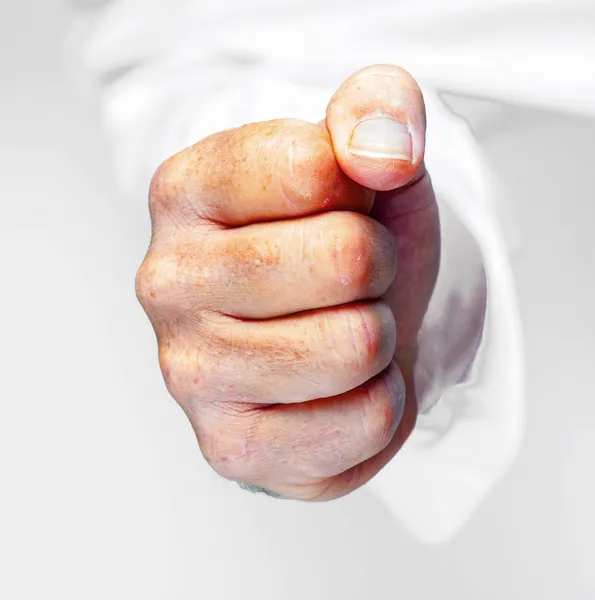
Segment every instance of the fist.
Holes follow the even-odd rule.
[[[412,373],[416,355],[416,338],[435,284],[439,264],[440,244],[438,213],[430,180],[424,166],[425,116],[422,94],[410,74],[394,66],[377,65],[357,72],[344,83],[329,102],[325,121],[317,124],[288,119],[252,124],[213,135],[167,160],[154,175],[149,192],[153,239],[136,279],[137,295],[156,332],[161,368],[168,390],[186,413],[194,429],[204,458],[219,475],[288,498],[310,501],[334,499],[367,483],[398,451],[414,428],[417,409]]]

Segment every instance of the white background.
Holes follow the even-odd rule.
[[[385,507],[364,488],[341,501],[318,505],[282,502],[244,492],[208,471],[184,416],[167,394],[157,366],[155,341],[149,323],[134,298],[134,275],[148,244],[149,224],[145,201],[127,205],[115,195],[107,145],[94,107],[83,104],[65,79],[61,46],[67,26],[68,7],[53,0],[2,0],[0,7],[0,275],[0,598],[13,599],[289,599],[411,599],[512,600],[528,598],[590,599],[595,597],[594,541],[595,535],[595,416],[594,395],[595,280],[593,164],[595,156],[595,123],[570,117],[510,107],[477,134],[509,190],[522,243],[514,267],[525,331],[528,366],[528,422],[524,447],[518,461],[454,541],[440,548],[423,547],[407,537]],[[477,112],[473,100],[454,102],[473,121]]]

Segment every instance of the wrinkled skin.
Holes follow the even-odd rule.
[[[416,424],[417,404],[411,375],[416,356],[416,338],[436,281],[440,251],[440,229],[435,197],[423,161],[425,114],[422,95],[411,75],[396,67],[376,64],[351,76],[329,102],[325,121],[315,124],[289,119],[253,124],[216,134],[183,151],[163,163],[151,182],[150,203],[153,230],[150,248],[137,276],[137,294],[156,331],[161,367],[168,389],[190,419],[205,459],[222,477],[259,486],[285,497],[308,501],[328,500],[345,495],[367,482],[400,450]],[[352,151],[350,144],[356,123],[381,113],[408,125],[412,141],[410,159]]]

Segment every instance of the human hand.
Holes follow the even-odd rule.
[[[436,281],[441,249],[438,212],[431,183],[424,166],[425,116],[422,94],[410,75],[397,67],[376,64],[353,75],[338,90],[328,105],[325,123],[314,124],[290,119],[256,123],[211,136],[162,163],[151,182],[150,207],[153,228],[150,248],[136,278],[137,294],[156,331],[161,367],[168,389],[189,417],[206,461],[223,477],[259,486],[285,497],[309,501],[334,499],[365,484],[397,453],[415,426],[417,407],[412,372],[416,356],[416,338]]]

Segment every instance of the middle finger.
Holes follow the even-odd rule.
[[[177,272],[177,281],[184,299],[195,298],[199,307],[218,311],[234,317],[253,319],[266,319],[308,310],[340,305],[361,300],[378,298],[387,290],[395,277],[397,260],[394,239],[385,227],[369,217],[357,213],[336,211],[296,220],[257,224],[231,230],[211,232],[201,245],[199,252],[193,250],[191,242],[182,262],[182,272]]]

